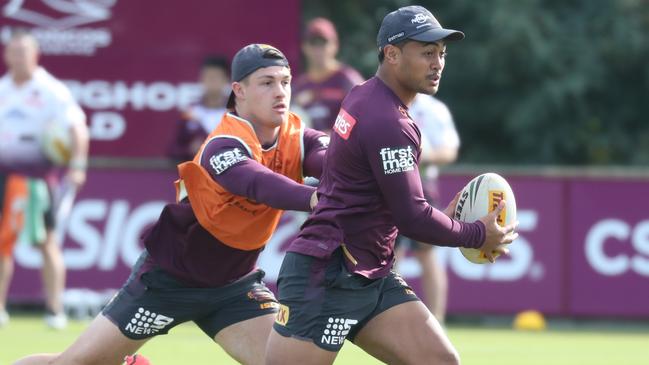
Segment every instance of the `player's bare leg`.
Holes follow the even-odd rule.
[[[229,355],[242,364],[251,365],[259,365],[263,364],[267,341],[275,318],[275,314],[267,314],[230,325],[222,330],[214,337],[214,341],[220,345]]]
[[[125,356],[135,353],[147,340],[133,340],[129,339],[123,335],[114,323],[100,313],[89,326],[71,346],[63,352],[59,354],[39,354],[26,357],[15,362],[14,365],[37,365],[41,364],[56,365],[60,364],[71,365],[121,365]]]
[[[46,308],[58,315],[63,312],[62,299],[65,283],[65,267],[62,253],[57,241],[55,230],[49,228],[46,238],[45,243],[39,246],[42,253],[43,261],[43,267],[41,271],[43,285],[46,297]]]
[[[7,296],[9,287],[13,274],[14,268],[14,264],[13,257],[9,255],[7,256],[0,254],[0,316],[6,311]],[[0,326],[2,326],[2,321],[0,318]]]
[[[448,277],[445,269],[437,261],[434,247],[426,244],[418,243],[421,246],[414,253],[420,265],[422,271],[420,276],[425,304],[441,324],[445,323],[445,318],[448,294]]]
[[[401,364],[422,364],[455,365],[460,363],[459,356],[439,323],[424,305],[418,301],[411,301],[393,307],[380,314],[368,322],[359,332],[353,342],[371,355],[384,362],[392,365]]]
[[[338,353],[325,350],[319,347],[312,342],[283,336],[272,329],[268,342],[266,352],[266,360],[265,364],[270,365],[300,364],[303,365],[328,365],[333,363]]]

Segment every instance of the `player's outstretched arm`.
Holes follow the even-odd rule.
[[[303,138],[304,153],[303,170],[303,175],[312,177],[318,179],[321,177],[326,150],[329,144],[330,139],[328,135],[320,131],[309,128],[305,128]]]
[[[485,229],[483,222],[469,223],[461,222],[448,217],[444,212],[436,209],[426,202],[423,193],[417,162],[417,136],[396,126],[393,130],[388,129],[397,123],[382,123],[388,128],[368,128],[363,131],[363,143],[373,175],[401,233],[417,241],[439,245],[478,248],[484,243]]]
[[[236,140],[227,138],[220,138],[211,141],[204,149],[201,159],[201,166],[206,169],[216,182],[231,193],[237,195],[242,196],[259,203],[275,208],[285,210],[310,211],[314,200],[315,188],[301,184],[283,175],[276,173],[253,159],[242,144]]]

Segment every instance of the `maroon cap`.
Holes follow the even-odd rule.
[[[329,20],[325,18],[320,17],[313,19],[307,23],[305,34],[305,39],[309,39],[318,37],[333,41],[338,41],[338,37],[337,32],[333,23]]]

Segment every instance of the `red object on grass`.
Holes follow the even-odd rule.
[[[147,358],[143,356],[138,354],[133,354],[135,355],[130,355],[125,357],[124,362],[125,360],[125,365],[151,365],[151,363]]]

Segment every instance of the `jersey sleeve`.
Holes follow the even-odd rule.
[[[321,176],[325,153],[330,141],[330,137],[323,132],[309,128],[305,128],[303,136],[304,153],[303,168],[303,172],[304,176],[310,176],[319,179]]]
[[[454,220],[427,203],[424,197],[418,166],[420,137],[412,121],[405,119],[398,120],[368,121],[358,124],[363,126],[360,134],[361,144],[381,193],[394,218],[395,222],[401,233],[418,241],[445,246],[459,246],[477,248],[483,244],[485,231],[482,223],[466,223]]]
[[[245,145],[236,139],[228,138],[214,138],[206,145],[200,159],[201,166],[208,171],[211,177],[220,185],[232,194],[242,196],[262,204],[278,209],[287,210],[310,211],[310,200],[315,188],[300,184],[283,175],[276,173],[254,160]]]

